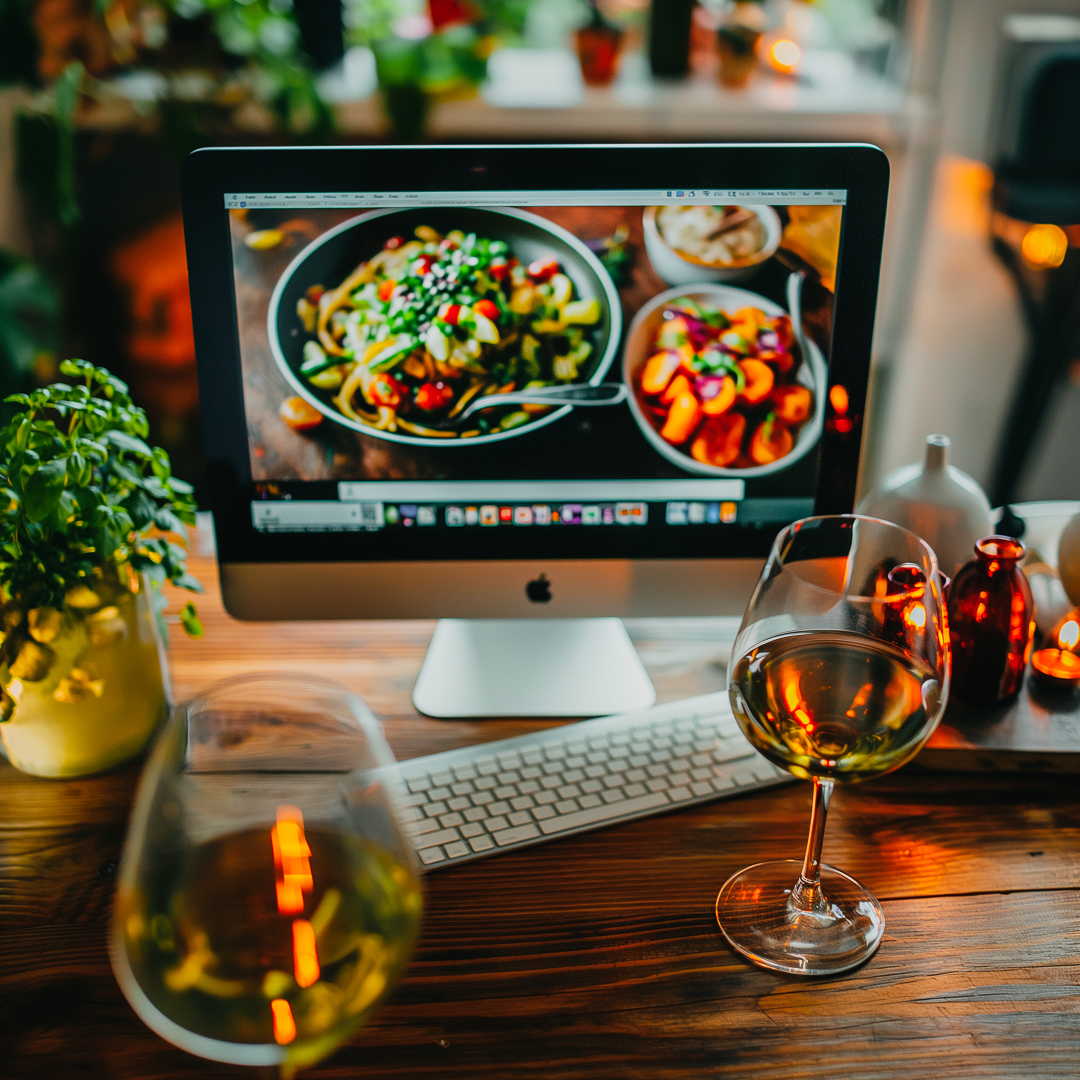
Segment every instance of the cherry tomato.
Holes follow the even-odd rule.
[[[385,242],[384,247],[387,250],[395,250],[402,246],[405,242],[404,238],[400,236],[395,236],[390,238]]]
[[[454,304],[445,304],[439,310],[437,316],[440,320],[450,325],[458,325],[463,310],[462,305]]]
[[[473,311],[493,321],[497,321],[500,313],[498,307],[494,302],[488,299],[481,299],[472,305]]]
[[[377,291],[377,295],[380,300],[385,302],[390,298],[398,283],[393,279],[386,279],[379,284]]]
[[[501,282],[509,275],[510,267],[506,260],[500,258],[494,260],[487,269],[488,274],[494,281]]]
[[[537,260],[531,263],[528,267],[527,272],[529,276],[534,282],[541,283],[549,280],[559,271],[559,265],[557,261],[553,259]]]
[[[374,379],[369,388],[368,395],[373,404],[396,408],[407,394],[407,388],[391,375],[381,374]]]
[[[439,381],[434,383],[430,382],[425,383],[416,390],[415,402],[418,407],[426,411],[435,411],[444,407],[453,399],[453,390],[443,382]]]
[[[754,433],[751,439],[749,453],[754,462],[760,465],[769,464],[789,454],[793,447],[793,437],[790,431],[778,421],[775,414],[770,414]]]
[[[323,416],[316,408],[303,398],[299,396],[294,396],[283,401],[279,409],[279,414],[285,423],[295,431],[306,431],[315,428],[322,422]]]

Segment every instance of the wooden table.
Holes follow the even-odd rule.
[[[413,962],[400,986],[371,1026],[308,1076],[323,1077],[543,1080],[706,1077],[983,1078],[1080,1076],[1080,800],[1076,776],[941,773],[912,766],[882,780],[838,793],[830,818],[824,856],[865,883],[883,901],[888,925],[881,951],[860,970],[833,979],[794,979],[754,969],[730,951],[714,924],[714,894],[730,873],[755,860],[800,856],[808,821],[808,788],[798,784],[662,816],[431,874],[426,878],[426,921]],[[245,1071],[189,1057],[143,1027],[123,998],[109,968],[105,942],[115,875],[139,762],[98,777],[65,782],[28,778],[4,764],[0,775],[0,1076],[109,1078],[240,1077]],[[526,721],[439,722],[416,716],[409,694],[433,625],[428,623],[238,624],[223,613],[211,558],[191,561],[209,591],[201,606],[207,636],[196,644],[174,632],[171,656],[175,693],[183,698],[221,677],[252,670],[294,668],[332,677],[358,690],[383,718],[394,751],[403,758],[529,730]],[[711,622],[631,622],[630,628],[663,701],[720,688],[727,647]]]

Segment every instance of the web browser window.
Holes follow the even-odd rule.
[[[845,422],[841,387],[826,401],[845,190],[671,189],[643,191],[229,193],[225,199],[231,230],[237,320],[252,478],[251,523],[263,532],[354,532],[361,556],[366,535],[414,529],[440,534],[529,529],[676,532],[773,527],[812,512],[823,429]]]

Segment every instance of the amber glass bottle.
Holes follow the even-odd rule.
[[[952,658],[952,678],[950,695],[972,704],[990,704],[1009,699],[1019,691],[1034,632],[1034,603],[1029,585],[1018,564],[1026,552],[1022,542],[1006,536],[992,535],[979,540],[975,546],[976,557],[959,571],[950,587],[948,603],[948,619]]]

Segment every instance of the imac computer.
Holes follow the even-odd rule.
[[[183,205],[205,442],[225,606],[238,619],[440,619],[413,698],[431,716],[596,715],[648,706],[655,697],[619,617],[741,614],[778,528],[802,516],[851,510],[856,484],[888,185],[887,159],[866,145],[680,145],[676,144],[225,149],[199,150],[184,163]]]

